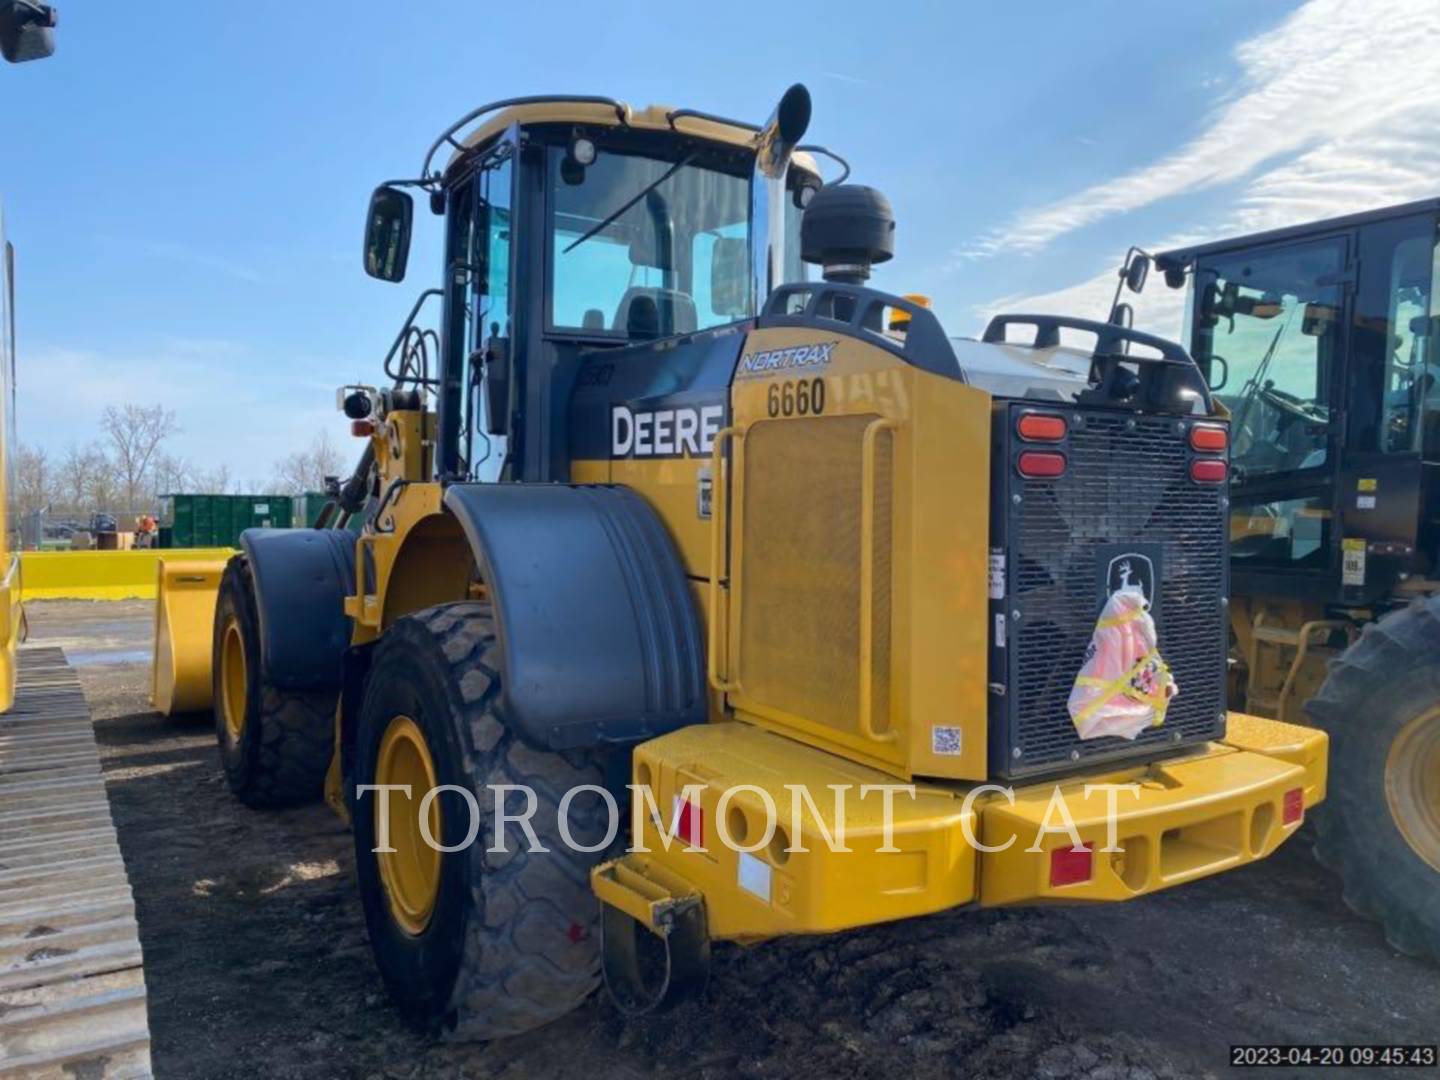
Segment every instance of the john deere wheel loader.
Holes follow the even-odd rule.
[[[1343,877],[1346,900],[1358,911],[1383,923],[1389,942],[1403,952],[1440,959],[1440,501],[1440,359],[1437,355],[1440,200],[1429,200],[1158,254],[1157,264],[1172,287],[1191,285],[1186,328],[1193,356],[1231,416],[1231,565],[1234,687],[1231,702],[1248,712],[1311,722],[1329,733],[1336,753],[1331,803],[1317,819],[1317,855]]]
[[[1006,315],[957,353],[927,307],[866,287],[871,266],[892,257],[895,221],[873,189],[821,181],[821,148],[801,146],[811,101],[794,86],[765,126],[597,97],[512,98],[472,111],[435,140],[415,179],[380,186],[370,203],[364,268],[389,282],[404,277],[417,187],[446,230],[440,281],[415,304],[439,303],[438,331],[408,321],[385,364],[392,386],[344,388],[341,403],[368,449],[336,503],[361,529],[249,530],[220,582],[211,648],[218,735],[230,784],[244,802],[268,806],[321,795],[352,821],[359,883],[377,963],[396,1003],[417,1022],[478,1038],[518,1032],[565,1014],[604,980],[625,1009],[671,1004],[703,983],[711,942],[838,930],[966,905],[1122,901],[1271,855],[1325,792],[1326,738],[1304,727],[1225,713],[1227,427],[1185,350],[1147,335],[1084,320]],[[177,621],[207,603],[204,566],[162,571]],[[1061,326],[1088,333],[1094,349],[1060,348]],[[635,808],[628,835],[606,826],[627,800]]]

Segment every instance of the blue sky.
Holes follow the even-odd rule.
[[[855,180],[882,188],[898,213],[897,257],[876,279],[883,288],[930,293],[951,333],[975,333],[996,306],[1053,306],[1101,317],[1111,268],[1131,240],[1152,244],[1292,221],[1435,193],[1440,186],[1440,20],[1434,3],[1125,3],[773,5],[379,3],[372,0],[141,5],[120,0],[57,0],[61,19],[54,59],[0,70],[6,137],[0,155],[0,197],[19,260],[20,437],[55,451],[90,438],[105,403],[158,400],[176,409],[184,430],[173,450],[207,469],[226,461],[241,480],[266,480],[276,461],[323,429],[344,440],[332,390],[343,381],[377,381],[379,359],[418,290],[439,280],[434,218],[416,215],[422,231],[403,286],[375,283],[360,272],[360,231],[368,193],[378,180],[415,172],[424,149],[443,125],[485,99],[548,91],[610,94],[639,105],[657,101],[761,120],[789,82],[805,81],[815,97],[811,136],[850,158]],[[1172,299],[1161,296],[1159,319],[1173,318]]]

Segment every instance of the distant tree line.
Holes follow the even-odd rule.
[[[21,444],[14,449],[12,505],[22,516],[42,509],[48,518],[87,521],[93,513],[110,513],[120,519],[146,513],[159,515],[162,496],[175,493],[225,494],[230,493],[296,494],[322,489],[325,476],[339,475],[346,469],[339,450],[323,430],[307,446],[276,462],[270,480],[241,483],[227,464],[205,468],[169,452],[166,447],[180,431],[175,412],[160,405],[127,404],[107,407],[101,415],[95,439],[87,444],[72,444],[59,454],[33,444]]]

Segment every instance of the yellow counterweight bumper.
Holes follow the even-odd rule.
[[[745,939],[831,931],[938,911],[977,901],[983,905],[1120,901],[1213,874],[1268,856],[1298,828],[1305,808],[1323,798],[1328,743],[1321,731],[1233,714],[1226,739],[1162,761],[1018,787],[904,782],[790,739],[738,722],[686,728],[637,747],[634,761],[637,807],[631,853],[596,869],[591,882],[602,901],[663,935],[653,915],[700,902],[711,938]]]

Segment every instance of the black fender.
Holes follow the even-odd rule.
[[[707,718],[704,647],[695,599],[674,543],[654,510],[635,491],[617,486],[506,483],[452,485],[445,490],[444,505],[461,522],[494,605],[503,655],[501,716],[523,742],[550,751],[614,743],[635,743]]]
[[[241,533],[240,544],[250,563],[255,583],[262,667],[266,681],[282,690],[339,690],[342,679],[342,658],[351,641],[352,621],[344,612],[344,599],[355,591],[355,534],[343,529],[285,529],[251,528]]]

